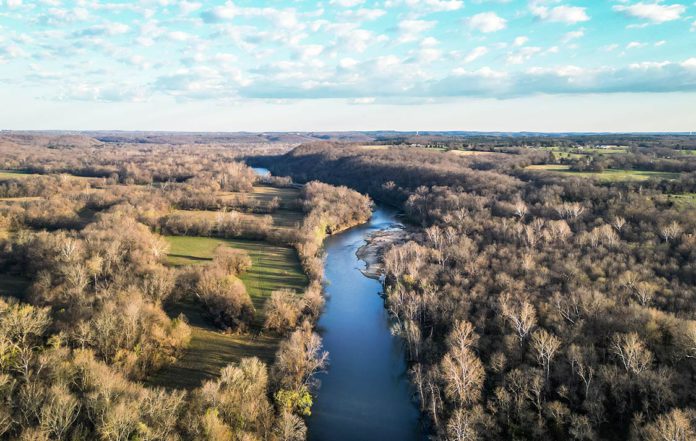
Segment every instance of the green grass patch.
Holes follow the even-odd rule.
[[[281,207],[291,206],[297,203],[300,199],[300,189],[291,187],[275,187],[267,185],[255,185],[252,192],[247,193],[235,192],[225,192],[221,193],[222,199],[229,199],[233,200],[240,197],[248,198],[249,200],[256,201],[263,203],[268,203],[276,196],[280,201]]]
[[[0,180],[19,179],[27,178],[35,175],[19,170],[0,170]]]
[[[631,170],[608,169],[601,172],[579,172],[570,170],[570,166],[553,164],[545,164],[541,165],[533,165],[526,168],[530,170],[557,173],[580,177],[593,178],[607,182],[632,181],[642,181],[650,179],[677,179],[680,173],[653,171]]]
[[[679,210],[692,209],[696,208],[696,193],[686,193],[682,194],[670,194],[666,195],[667,201],[673,203],[674,207]]]
[[[308,281],[306,276],[303,272],[296,251],[289,247],[269,244],[264,242],[203,237],[175,236],[165,236],[170,244],[169,263],[173,265],[182,265],[206,263],[211,260],[215,249],[221,245],[246,250],[252,260],[252,268],[240,277],[252,299],[259,318],[266,300],[274,290],[285,288],[301,291],[307,286]]]
[[[270,364],[273,360],[281,338],[272,335],[228,334],[221,333],[206,321],[203,309],[199,304],[190,301],[180,303],[168,310],[169,315],[178,316],[181,312],[188,318],[192,331],[191,342],[185,353],[173,364],[161,370],[146,381],[147,385],[183,389],[190,389],[198,387],[205,381],[217,377],[221,369],[231,363],[236,362],[243,358],[255,356]]]
[[[269,214],[238,212],[241,216],[242,222],[246,222],[250,224],[254,223],[266,216],[271,216],[274,227],[283,228],[292,228],[301,224],[304,218],[304,214],[299,211],[282,209],[278,209],[274,213]],[[211,221],[215,221],[221,212],[210,210],[175,210],[175,214],[186,215],[201,219],[207,219]]]
[[[292,248],[254,241],[197,237],[165,236],[171,246],[168,258],[169,264],[176,266],[205,264],[211,261],[214,251],[219,245],[246,250],[252,259],[252,268],[240,277],[244,284],[256,309],[256,316],[250,333],[238,335],[224,334],[215,329],[206,318],[203,306],[192,300],[185,300],[167,309],[168,314],[173,317],[183,314],[187,317],[192,329],[192,336],[190,347],[174,364],[158,372],[147,381],[148,384],[176,388],[192,388],[200,386],[204,380],[216,377],[222,367],[246,357],[256,356],[269,363],[273,360],[280,341],[278,336],[259,334],[263,321],[263,306],[274,290],[285,288],[300,292],[307,286],[308,280],[302,269],[296,251]]]

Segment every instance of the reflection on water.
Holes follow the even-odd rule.
[[[419,413],[411,398],[412,394],[408,383],[404,353],[400,341],[391,335],[389,320],[380,294],[382,285],[377,281],[366,277],[359,271],[366,266],[355,254],[369,232],[388,228],[397,223],[393,212],[378,208],[369,223],[328,238],[325,243],[326,251],[325,276],[328,282],[326,308],[318,323],[318,330],[330,355],[328,372],[320,375],[321,387],[308,422],[309,439],[314,441],[337,440],[375,440],[379,441],[402,440],[420,440],[424,438],[419,428]]]

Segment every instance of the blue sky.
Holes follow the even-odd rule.
[[[569,130],[696,130],[696,2],[692,0],[594,0],[438,0],[214,1],[146,0],[138,2],[83,0],[0,0],[0,128],[33,129],[283,130],[415,129],[564,131]]]

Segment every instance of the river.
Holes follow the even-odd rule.
[[[401,342],[390,333],[390,322],[381,296],[382,286],[378,281],[364,276],[360,271],[366,264],[356,257],[356,250],[365,243],[365,237],[371,232],[392,227],[398,222],[393,211],[378,207],[369,222],[330,237],[325,242],[325,270],[327,302],[317,328],[323,339],[325,349],[329,352],[330,364],[327,372],[318,376],[321,386],[308,421],[309,441],[361,441],[420,440],[425,439],[419,427],[419,413],[411,398],[411,391],[406,373],[405,355]]]
[[[324,347],[329,353],[329,366],[326,372],[318,375],[321,385],[310,416],[307,420],[309,441],[420,441],[426,439],[419,425],[419,412],[413,401],[406,371],[405,354],[401,341],[390,334],[390,321],[381,296],[382,288],[381,283],[362,274],[365,264],[355,254],[371,232],[392,228],[399,225],[393,210],[377,207],[368,223],[328,237],[324,243],[325,252],[326,306],[318,322],[317,331],[322,335]],[[266,168],[254,168],[255,174],[267,177],[270,173]]]

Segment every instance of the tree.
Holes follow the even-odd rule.
[[[641,438],[645,441],[690,441],[696,439],[696,427],[694,423],[696,420],[696,413],[692,410],[674,409],[668,413],[658,416],[655,421],[645,426],[641,432]]]
[[[543,329],[539,329],[532,334],[531,344],[536,356],[538,362],[543,368],[546,375],[546,382],[549,378],[550,366],[552,360],[561,344],[560,340]]]
[[[503,295],[500,300],[500,309],[503,316],[511,325],[515,331],[521,343],[536,325],[536,312],[534,306],[526,300],[518,301],[513,301],[509,295]]]
[[[455,345],[444,357],[440,365],[440,373],[445,385],[444,389],[446,396],[461,405],[470,405],[479,400],[485,376],[483,365],[476,355],[467,348],[462,348]]]
[[[639,374],[649,369],[653,359],[652,353],[648,350],[643,342],[640,338],[637,333],[630,333],[628,334],[616,334],[611,338],[610,350],[628,373]]]

